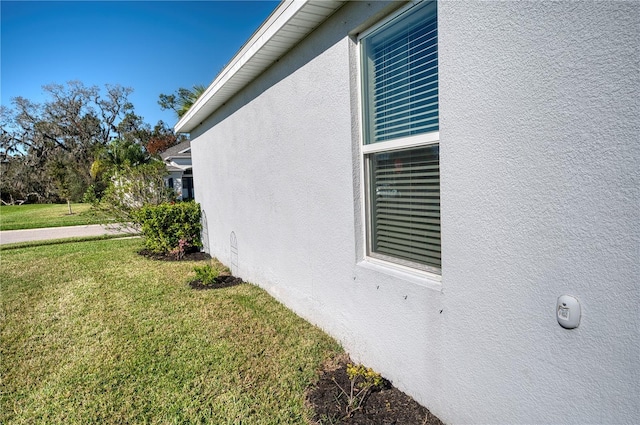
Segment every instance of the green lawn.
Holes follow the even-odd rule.
[[[246,284],[222,289],[194,291],[187,284],[195,266],[203,263],[153,261],[135,254],[141,247],[139,239],[82,242],[3,250],[0,266],[1,289],[0,354],[0,424],[171,423],[260,424],[304,424],[310,415],[302,393],[314,379],[323,360],[341,351],[339,345],[320,330],[301,319],[256,286]]]
[[[99,219],[90,214],[90,204],[71,204],[73,214],[69,216],[67,204],[22,204],[24,205],[0,206],[0,230],[9,230],[67,226],[93,224],[99,224],[103,222]]]

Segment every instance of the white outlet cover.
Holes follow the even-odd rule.
[[[561,295],[557,301],[556,312],[557,322],[564,328],[569,329],[573,329],[579,326],[581,315],[581,307],[579,302],[575,297],[568,295]]]

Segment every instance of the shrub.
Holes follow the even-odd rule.
[[[183,256],[186,247],[201,247],[201,214],[199,204],[189,200],[189,202],[165,203],[158,205],[147,205],[134,211],[132,215],[135,223],[139,226],[144,239],[145,247],[155,253],[165,254],[172,253],[179,257]]]
[[[170,254],[176,257],[177,261],[183,259],[185,254],[187,251],[191,246],[189,242],[184,239],[180,239],[178,242],[178,246],[172,249],[171,248]]]
[[[351,416],[356,411],[362,408],[362,405],[372,389],[381,387],[383,380],[381,375],[373,370],[362,365],[355,365],[348,363],[346,370],[350,383],[350,389],[346,390],[340,386],[334,378],[333,381],[347,398],[346,415],[345,419]]]
[[[220,273],[218,269],[211,266],[212,265],[206,265],[201,267],[197,266],[193,268],[196,274],[196,279],[200,281],[202,285],[208,286],[214,284],[216,279]]]

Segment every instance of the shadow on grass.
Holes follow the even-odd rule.
[[[103,235],[97,236],[79,237],[55,239],[35,241],[20,242],[16,243],[0,245],[0,251],[35,247],[51,245],[55,245],[80,242],[87,242],[114,239],[122,239],[139,238],[139,235],[126,235],[119,234],[115,235]]]

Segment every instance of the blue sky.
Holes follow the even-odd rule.
[[[195,84],[209,85],[217,74],[276,7],[277,1],[69,1],[2,1],[0,3],[1,78],[0,85],[2,105],[10,106],[10,98],[21,96],[38,103],[46,99],[42,89],[43,85],[78,80],[87,85],[119,84],[135,89],[129,99],[146,122],[153,125],[160,119],[172,127],[177,120],[173,111],[162,111],[157,103],[159,93],[172,94],[178,87],[191,87]]]

